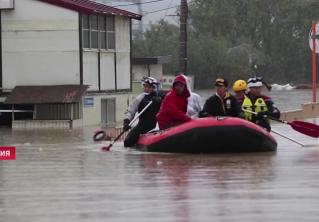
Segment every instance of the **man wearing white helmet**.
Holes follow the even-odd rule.
[[[250,112],[245,112],[245,119],[254,123],[255,123],[269,131],[271,130],[270,124],[266,116],[270,116],[274,118],[280,118],[280,112],[279,110],[273,102],[270,97],[266,96],[262,94],[262,90],[263,82],[261,77],[254,77],[248,79],[247,84],[249,91],[245,96],[245,97],[242,104],[242,109],[252,111],[257,113],[257,115],[255,115]]]
[[[139,118],[138,124],[129,132],[124,141],[124,147],[131,147],[135,145],[140,135],[145,133],[155,128],[156,124],[156,115],[161,105],[162,98],[159,94],[158,89],[159,83],[155,78],[151,77],[146,77],[142,79],[143,92],[135,98],[132,104],[131,103],[126,112],[126,117],[123,122],[123,129],[126,131],[130,129],[129,125],[132,120],[137,112],[141,112],[146,105],[152,100],[152,104],[143,112]]]

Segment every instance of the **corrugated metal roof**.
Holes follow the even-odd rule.
[[[55,5],[66,8],[68,9],[77,11],[88,14],[95,13],[103,14],[116,15],[122,16],[129,17],[133,19],[141,20],[142,16],[138,14],[123,10],[92,1],[88,0],[40,0],[40,1]]]
[[[4,103],[7,104],[44,104],[65,103],[72,103],[79,102],[82,98],[88,87],[87,85],[53,85],[49,86],[16,86],[7,98]]]

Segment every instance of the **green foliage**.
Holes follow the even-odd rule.
[[[308,43],[308,36],[312,20],[316,19],[319,14],[319,1],[314,0],[219,0],[192,0],[189,6],[189,40],[188,45],[189,67],[189,74],[196,75],[196,87],[210,87],[212,80],[222,74],[231,81],[240,78],[247,78],[254,73],[251,68],[255,62],[258,66],[258,71],[267,81],[286,82],[311,82],[311,53]],[[173,55],[174,61],[165,68],[165,73],[174,73],[178,69],[179,41],[179,27],[162,21],[158,24],[154,25],[144,34],[144,39],[134,42],[134,54],[140,56]]]

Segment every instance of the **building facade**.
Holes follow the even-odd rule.
[[[72,85],[87,85],[88,89],[79,102],[80,122],[84,125],[91,125],[113,123],[120,120],[126,107],[128,96],[132,89],[131,24],[132,19],[141,19],[140,15],[87,0],[6,0],[8,5],[2,6],[0,19],[1,29],[0,83],[1,91],[0,103],[3,102],[3,106],[20,104],[10,104],[5,102],[6,98],[16,86],[49,86]],[[40,104],[24,104],[33,107],[45,106],[49,107],[45,100]],[[32,119],[37,120],[37,115],[33,115]],[[42,118],[46,119],[44,111]],[[48,118],[52,118],[48,112]],[[50,95],[45,95],[44,99]],[[11,3],[12,7],[8,7]],[[13,99],[10,101],[18,101]]]
[[[141,58],[141,57],[132,59],[132,84],[133,92],[137,94],[141,92],[142,91],[141,86],[141,81],[143,77],[153,77],[160,81],[163,79],[163,65],[168,63],[171,62],[171,56],[159,56],[155,57],[145,57]]]

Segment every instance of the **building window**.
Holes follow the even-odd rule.
[[[108,49],[115,49],[115,25],[114,16],[107,16],[107,21],[106,19],[107,23],[106,25],[107,27],[107,41],[108,39],[107,43]]]
[[[90,48],[90,38],[89,17],[88,15],[82,15],[82,19],[83,31],[83,47],[86,48]]]
[[[100,38],[100,48],[103,49],[107,49],[107,45],[106,30],[106,17],[104,16],[99,16],[99,22]]]
[[[88,15],[84,14],[82,15],[83,33],[83,46],[84,48],[95,49],[110,50],[114,50],[115,48],[115,21],[114,16],[94,15],[96,14]]]
[[[98,39],[99,30],[98,25],[98,16],[96,15],[91,15],[89,16],[90,24],[90,31],[91,37],[90,48],[94,49],[98,49],[99,48]]]

